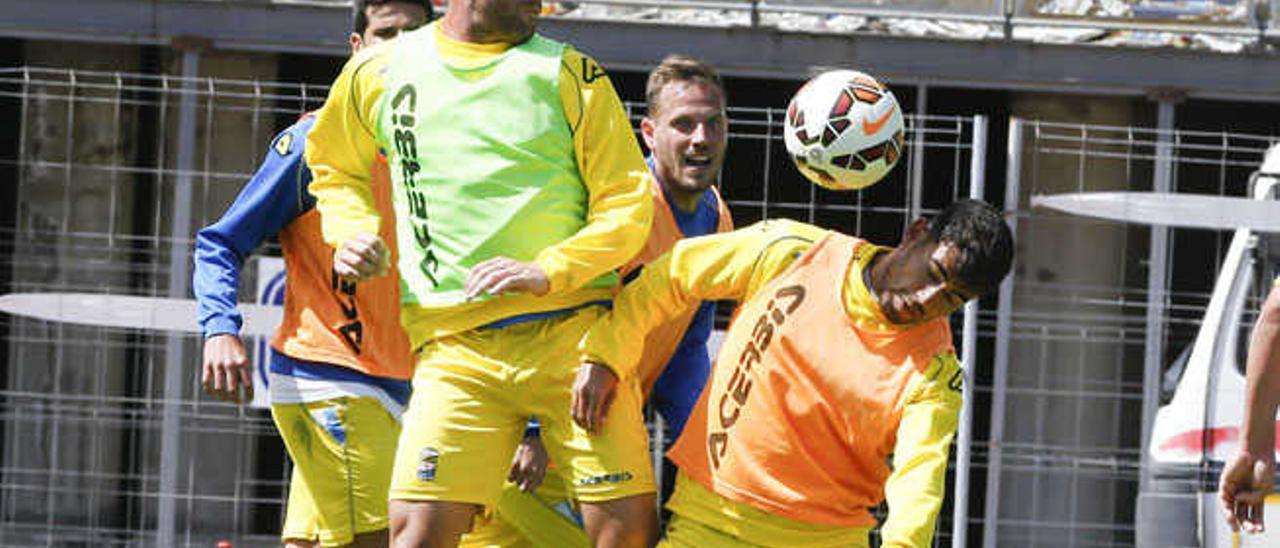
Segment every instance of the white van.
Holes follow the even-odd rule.
[[[1266,506],[1267,532],[1257,535],[1235,535],[1226,524],[1216,492],[1218,479],[1224,463],[1234,455],[1239,445],[1239,426],[1242,419],[1245,363],[1251,329],[1258,307],[1280,273],[1280,233],[1266,233],[1244,228],[1235,230],[1196,337],[1165,375],[1165,392],[1172,391],[1172,398],[1158,410],[1147,450],[1150,476],[1139,495],[1136,518],[1136,540],[1139,547],[1203,546],[1208,547],[1264,546],[1280,547],[1280,496],[1272,494]],[[1253,175],[1252,192],[1254,200],[1280,200],[1280,144],[1270,148],[1259,171]],[[1280,218],[1280,205],[1275,206],[1276,216]]]

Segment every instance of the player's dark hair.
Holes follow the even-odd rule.
[[[692,56],[677,54],[672,54],[664,58],[661,63],[650,72],[646,88],[646,98],[648,113],[650,117],[654,116],[658,113],[660,105],[658,99],[662,91],[667,85],[677,82],[703,82],[713,85],[719,92],[722,99],[727,103],[727,99],[722,81],[715,69],[705,62]]]
[[[976,291],[979,296],[989,293],[995,289],[1011,269],[1014,251],[1012,234],[1000,211],[982,200],[965,199],[953,202],[929,223],[929,233],[934,242],[949,243],[960,250],[953,274],[967,287]]]
[[[368,25],[367,8],[395,2],[422,6],[425,10],[427,15],[427,21],[430,22],[433,18],[433,9],[430,0],[356,0],[353,7],[353,32],[357,34],[363,35]]]

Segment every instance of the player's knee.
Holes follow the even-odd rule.
[[[462,535],[470,531],[475,516],[480,510],[480,506],[472,504],[437,501],[414,501],[392,500],[390,504],[389,511],[391,524],[390,531],[390,545],[395,548],[450,548],[458,545]]]
[[[594,546],[603,547],[647,548],[654,545],[657,539],[657,520],[655,508],[655,494],[648,493],[597,503],[583,504],[582,513],[585,526]]]
[[[655,545],[658,539],[656,519],[612,524],[606,529],[600,532],[592,538],[592,546],[615,548],[649,548]]]

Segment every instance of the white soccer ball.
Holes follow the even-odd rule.
[[[823,73],[809,80],[790,101],[785,122],[784,140],[786,148],[799,170],[813,183],[834,190],[854,190],[864,188],[881,180],[901,158],[904,141],[904,119],[901,109],[892,93],[871,76],[852,70],[837,70]]]

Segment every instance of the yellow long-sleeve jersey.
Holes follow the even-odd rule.
[[[572,136],[576,164],[588,196],[586,225],[571,237],[541,251],[533,261],[547,274],[551,289],[545,297],[523,294],[450,305],[413,305],[402,308],[402,321],[415,348],[428,340],[521,314],[560,309],[610,297],[608,289],[582,289],[584,284],[620,266],[643,246],[654,208],[647,193],[651,177],[645,165],[626,113],[608,77],[593,59],[567,46],[563,54],[558,85],[561,102]],[[368,169],[380,151],[375,131],[385,86],[385,72],[395,40],[365,49],[351,59],[335,82],[308,138],[306,159],[314,177],[309,189],[316,196],[325,241],[336,248],[357,234],[376,234],[380,219],[369,192]],[[510,44],[474,44],[451,40],[436,28],[436,47],[448,65],[458,67],[482,66],[514,46]]]
[[[612,312],[594,326],[580,347],[583,359],[609,365],[621,376],[632,374],[642,333],[704,300],[735,299],[746,302],[777,278],[828,233],[817,227],[792,221],[778,220],[759,223],[733,232],[683,240],[669,253],[651,264],[617,296]],[[952,351],[935,354],[925,369],[907,384],[893,448],[893,468],[883,488],[890,511],[881,531],[885,546],[928,546],[943,496],[948,450],[957,425],[961,396],[956,380],[961,369]],[[785,546],[801,538],[842,541],[841,527],[798,521],[727,499],[694,482],[686,482],[692,487],[677,496],[672,508],[676,513],[723,531],[732,531],[746,541],[763,545]],[[865,332],[889,334],[911,328],[888,323],[863,281],[863,270],[884,248],[864,245],[843,276],[843,309],[852,323]],[[715,368],[735,366],[717,361]],[[871,450],[854,445],[850,450]],[[713,378],[723,372],[713,371]]]

